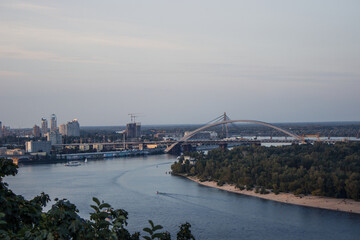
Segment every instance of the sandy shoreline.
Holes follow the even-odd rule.
[[[210,181],[200,182],[197,178],[184,176],[189,179],[202,185],[240,194],[266,199],[279,202],[318,208],[355,213],[360,214],[360,202],[351,199],[333,198],[326,197],[310,196],[298,197],[292,194],[288,193],[281,193],[277,195],[273,193],[265,194],[255,193],[255,191],[240,190],[233,185],[228,185],[218,186],[216,182]]]

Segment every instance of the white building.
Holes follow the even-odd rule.
[[[51,150],[51,143],[48,141],[26,141],[25,144],[26,152],[30,153],[41,152],[47,152],[45,153],[49,154]]]
[[[65,124],[61,124],[60,126],[59,124],[59,133],[62,135],[67,135],[66,130],[66,125]]]
[[[80,144],[79,146],[79,150],[82,151],[86,151],[90,150],[90,145],[88,144]]]
[[[103,149],[103,144],[95,144],[92,146],[94,147],[92,148],[97,150],[97,152],[101,152]]]
[[[15,149],[7,149],[6,154],[7,155],[24,155],[24,150],[17,148]]]
[[[51,142],[51,145],[58,144],[62,144],[62,135],[60,134],[56,131],[55,132],[51,132],[46,134],[45,136],[47,137],[47,141]]]

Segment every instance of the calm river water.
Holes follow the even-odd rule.
[[[226,192],[202,186],[186,179],[166,174],[170,169],[170,165],[175,161],[175,156],[163,155],[155,155],[143,157],[122,158],[94,161],[89,161],[77,167],[66,167],[62,164],[50,164],[23,166],[19,168],[19,173],[14,177],[8,177],[4,180],[9,183],[10,187],[15,193],[24,195],[28,200],[43,191],[50,195],[51,199],[57,198],[66,198],[78,206],[81,216],[88,218],[93,195],[111,204],[115,208],[122,208],[129,212],[129,221],[128,229],[132,232],[141,230],[148,225],[147,219],[152,219],[155,224],[163,225],[165,230],[169,231],[174,239],[179,225],[187,221],[191,223],[193,233],[197,239],[325,239],[360,239],[360,215],[290,205]]]

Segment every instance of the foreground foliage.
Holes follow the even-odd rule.
[[[45,239],[49,240],[56,239],[122,239],[133,240],[140,239],[140,233],[136,232],[131,235],[126,228],[127,224],[128,214],[124,209],[114,209],[108,204],[100,201],[95,197],[93,198],[94,204],[90,206],[95,211],[89,215],[91,220],[82,219],[78,214],[78,210],[75,205],[64,199],[55,199],[55,203],[48,212],[42,212],[43,209],[50,200],[49,196],[43,193],[31,200],[26,200],[20,195],[14,194],[3,181],[3,177],[10,175],[14,176],[17,172],[17,167],[9,160],[0,160],[0,239]],[[144,239],[171,239],[170,233],[166,232],[159,232],[163,227],[157,224],[156,227],[150,219],[150,228],[142,229],[150,236],[143,236]],[[182,240],[194,238],[190,230],[191,225],[185,222],[180,228],[177,238]]]
[[[196,164],[192,165],[186,160],[183,164],[181,160],[171,166],[174,173],[184,173],[197,176],[202,180],[212,180],[217,181],[219,186],[225,183],[236,184],[241,190],[245,188],[249,190],[256,186],[259,193],[266,193],[266,189],[272,189],[275,193],[282,192],[292,192],[295,194],[308,194],[340,198],[348,198],[360,200],[360,143],[339,143],[332,145],[321,143],[316,143],[313,145],[296,145],[277,147],[245,146],[237,147],[232,150],[224,150],[218,149],[211,151],[206,155],[199,153],[191,153],[190,155],[197,160]]]

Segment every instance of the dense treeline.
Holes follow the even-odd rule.
[[[303,135],[319,135],[325,137],[331,136],[332,137],[360,137],[360,123],[356,122],[352,123],[275,123],[274,125],[290,131],[300,136]],[[229,135],[238,135],[240,131],[242,136],[287,136],[283,133],[271,128],[259,125],[247,124],[249,125],[240,125],[236,127],[229,125]],[[218,130],[221,131],[221,129]]]
[[[150,226],[143,229],[145,235],[141,236],[139,231],[132,234],[126,229],[127,224],[128,214],[125,210],[112,208],[108,203],[100,202],[97,198],[93,198],[94,204],[90,206],[95,210],[90,215],[90,220],[84,219],[79,216],[76,206],[65,199],[55,199],[55,203],[48,212],[44,212],[43,209],[50,200],[49,196],[43,193],[31,200],[27,200],[20,195],[14,194],[3,181],[3,177],[10,175],[15,175],[17,171],[16,167],[11,160],[0,159],[0,238],[5,240],[16,239],[30,240],[34,239],[39,240],[71,239],[75,240],[92,239],[90,240],[116,239],[139,240],[141,237],[145,239],[171,239],[170,232],[159,232],[163,227],[155,224],[149,219]],[[175,238],[179,240],[189,240],[194,238],[190,230],[191,225],[189,223],[181,224],[179,231]]]
[[[193,165],[186,161],[182,164],[181,160],[171,166],[174,173],[184,173],[197,176],[202,180],[212,180],[217,181],[220,186],[225,183],[236,184],[237,187],[251,189],[255,186],[264,189],[270,189],[276,193],[281,192],[292,192],[297,195],[299,194],[334,197],[339,198],[348,198],[360,200],[360,143],[339,143],[332,145],[320,143],[312,145],[296,145],[277,147],[245,146],[237,147],[232,150],[224,150],[218,149],[210,151],[207,155],[196,152],[189,154],[198,161]]]

